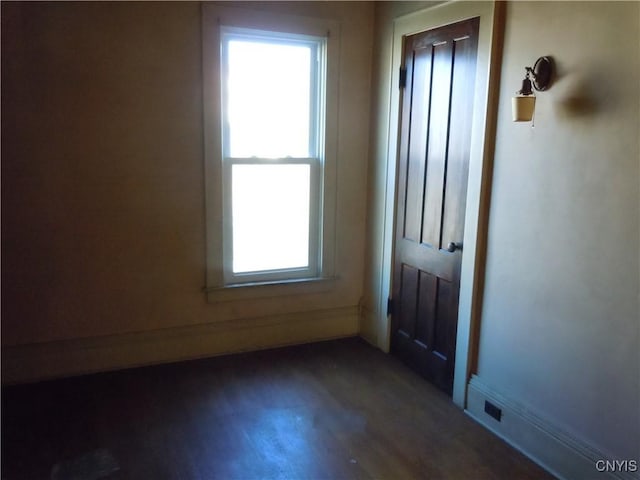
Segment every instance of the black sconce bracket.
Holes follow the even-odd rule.
[[[527,75],[531,80],[534,88],[538,91],[544,91],[548,89],[551,83],[553,71],[553,61],[552,57],[544,56],[537,59],[533,67],[526,67]]]

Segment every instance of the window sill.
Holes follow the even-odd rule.
[[[292,295],[309,294],[326,292],[333,289],[339,277],[331,277],[327,278],[309,278],[263,282],[258,282],[228,285],[221,287],[205,287],[204,292],[206,293],[208,303],[214,303],[250,299],[277,297]]]

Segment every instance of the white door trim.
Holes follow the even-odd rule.
[[[485,189],[490,182],[486,181],[491,173],[494,141],[497,91],[496,78],[500,68],[501,34],[504,23],[503,7],[501,2],[450,2],[397,18],[394,22],[387,161],[381,295],[378,307],[380,325],[387,325],[382,340],[383,348],[390,349],[390,322],[386,314],[386,302],[392,291],[393,240],[400,110],[399,71],[402,59],[403,37],[474,17],[480,18],[471,141],[462,262],[453,397],[454,404],[465,408],[467,384],[477,356],[476,342],[482,292],[479,285],[483,272],[485,254],[481,233],[487,222],[488,204]]]

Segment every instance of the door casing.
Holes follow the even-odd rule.
[[[461,408],[466,408],[466,395],[468,379],[474,370],[477,357],[477,341],[482,295],[481,283],[484,272],[486,227],[488,220],[489,187],[494,147],[497,106],[497,87],[501,57],[502,34],[504,27],[504,7],[503,2],[449,2],[397,18],[394,22],[389,120],[387,144],[387,160],[382,268],[377,324],[386,326],[386,331],[379,333],[379,346],[388,352],[390,347],[391,326],[386,307],[392,291],[393,257],[393,241],[401,104],[399,84],[399,74],[403,53],[403,37],[478,16],[480,20],[478,43],[468,180],[463,244],[465,245],[462,258],[453,394],[453,402]]]

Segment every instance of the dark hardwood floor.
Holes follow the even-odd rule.
[[[2,391],[2,479],[171,479],[370,479],[450,478],[457,479],[544,479],[553,477],[466,416],[446,396],[397,361],[356,338],[266,351],[86,376],[22,386],[5,387]]]

